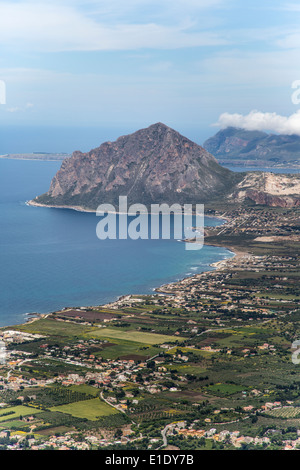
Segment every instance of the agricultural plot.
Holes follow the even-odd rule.
[[[152,345],[156,344],[160,344],[174,342],[183,340],[183,338],[173,336],[163,335],[152,333],[147,333],[134,330],[135,331],[121,331],[116,329],[110,328],[105,328],[97,330],[88,333],[88,336],[99,338],[108,339],[117,339],[146,344]]]
[[[218,395],[232,395],[245,390],[245,387],[239,385],[233,384],[225,384],[219,383],[213,385],[207,386],[207,390]]]
[[[198,347],[201,346],[213,345],[212,347],[222,348],[227,347],[227,348],[236,347],[254,347],[265,342],[269,342],[271,337],[274,332],[270,329],[264,328],[262,325],[261,329],[247,327],[249,328],[227,329],[220,330],[217,332],[208,332],[208,334],[204,336],[199,337]]]
[[[26,324],[19,327],[18,326],[18,330],[25,331],[29,333],[34,333],[44,335],[60,336],[64,337],[81,336],[85,333],[86,330],[90,330],[90,328],[83,328],[82,325],[68,322],[59,321],[49,318],[43,318],[30,324]]]
[[[10,420],[20,418],[20,416],[24,416],[35,415],[41,412],[41,410],[21,405],[10,407],[3,409],[0,413],[0,423]]]
[[[104,348],[101,352],[101,356],[105,359],[111,359],[113,360],[118,358],[130,360],[131,359],[135,360],[136,359],[143,361],[161,352],[161,349],[158,347],[149,346],[145,346],[141,343],[124,341],[118,340],[114,340],[114,344]]]
[[[202,374],[206,372],[206,369],[196,364],[194,365],[179,365],[175,363],[176,364],[168,365],[166,368],[169,370],[171,370],[175,368],[178,373],[184,375],[188,374],[193,375],[198,375]]]
[[[299,418],[300,416],[300,408],[295,407],[291,406],[284,406],[284,407],[276,409],[271,410],[266,413],[266,415],[276,418],[288,419]]]
[[[197,348],[185,347],[178,347],[180,348],[175,347],[170,349],[169,350],[165,352],[169,355],[175,354],[179,354],[180,352],[184,354],[192,353],[194,356],[198,356],[200,358],[211,358],[211,357],[214,353],[214,351],[210,351],[198,349]]]
[[[83,393],[84,394],[88,395],[92,395],[95,397],[99,395],[99,390],[96,388],[89,385],[83,384],[79,385],[75,385],[69,386],[69,389],[75,392]]]
[[[108,416],[119,412],[98,398],[93,398],[85,401],[75,402],[64,405],[51,408],[51,411],[56,412],[66,413],[78,418],[85,418],[92,421],[95,421],[104,416]]]
[[[26,433],[26,431],[30,425],[28,422],[24,421],[22,421],[18,418],[17,418],[10,421],[6,421],[0,422],[0,431],[6,430],[10,430],[13,432],[17,430]],[[36,420],[33,422],[36,423]]]

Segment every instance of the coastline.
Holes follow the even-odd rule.
[[[29,200],[24,203],[28,206],[38,207],[49,208],[62,209],[66,209],[73,210],[78,212],[95,213],[96,213],[96,210],[88,209],[84,208],[81,206],[64,206],[50,205],[38,203],[33,200]]]
[[[208,265],[215,269],[211,270],[206,270],[198,273],[183,277],[182,279],[161,285],[153,289],[153,294],[141,294],[141,296],[150,295],[170,295],[168,289],[180,284],[184,285],[188,282],[192,282],[207,275],[212,272],[217,272],[226,269],[227,267],[233,259],[236,261],[248,255],[248,253],[237,250],[235,247],[224,247],[216,245],[207,244],[206,246],[213,246],[226,249],[234,255],[230,257],[210,264]],[[23,314],[29,317],[24,323],[20,323],[13,325],[9,325],[1,327],[0,330],[7,328],[20,326],[37,321],[43,318],[46,318],[56,311],[52,311],[45,313],[29,313]],[[128,293],[120,296],[115,300],[105,304],[100,304],[99,307],[104,308],[119,308],[122,301],[137,295]],[[92,306],[80,306],[80,308],[87,308]],[[71,308],[69,305],[62,308],[65,309]]]
[[[34,199],[25,201],[26,206],[39,207],[47,208],[62,209],[67,209],[85,213],[97,213],[97,210],[93,209],[85,208],[81,206],[58,205],[51,205],[39,203],[34,200],[36,199]],[[226,218],[222,216],[213,215],[209,214],[204,214],[205,217],[218,219],[224,222],[225,223],[229,221],[228,218]],[[116,211],[115,213],[118,214],[126,214],[126,212],[124,213]]]
[[[234,255],[233,256],[216,262],[211,263],[209,266],[213,267],[213,270],[207,270],[199,273],[184,277],[184,278],[178,281],[173,282],[164,284],[155,289],[156,293],[170,295],[169,289],[177,285],[184,284],[188,282],[192,282],[196,280],[205,276],[213,271],[214,272],[220,271],[226,269],[234,259],[237,263],[243,258],[249,255],[248,252],[244,252],[239,250],[234,247],[226,247],[219,245],[204,244],[207,246],[214,246],[220,248],[225,248]]]
[[[212,246],[220,248],[224,248],[230,252],[233,256],[214,262],[208,265],[214,269],[212,270],[208,269],[199,273],[188,275],[179,280],[160,285],[153,289],[153,295],[160,294],[164,295],[169,294],[168,288],[173,287],[180,283],[192,282],[214,271],[224,270],[233,259],[237,260],[249,254],[241,251],[235,247],[231,246],[214,245],[209,243],[205,243],[204,239],[204,246]],[[83,208],[80,206],[51,206],[37,203],[33,200],[26,201],[26,205],[30,206],[54,208],[74,210],[79,212],[96,213],[96,211]],[[24,325],[38,320],[42,318],[46,318],[54,312],[54,310],[46,313],[31,312],[23,314],[29,318],[24,323],[20,323],[13,325],[2,326],[0,329],[21,325]],[[98,305],[103,308],[116,308],[125,297],[130,297],[134,294],[128,294],[119,296],[116,300],[105,304]],[[222,221],[224,226],[229,220],[221,216],[205,215],[205,217],[218,219]],[[70,308],[68,305],[63,308]],[[144,296],[148,294],[140,294]],[[81,308],[85,308],[83,305]]]
[[[52,158],[50,157],[46,157],[44,158],[40,156],[36,157],[36,158],[30,154],[25,154],[24,158],[22,155],[24,154],[17,155],[19,154],[6,154],[4,155],[0,155],[0,159],[12,160],[25,161],[35,161],[56,162],[62,162],[64,159],[72,157],[71,156],[70,154],[65,154],[65,156],[58,156],[61,154],[50,154],[56,156]]]

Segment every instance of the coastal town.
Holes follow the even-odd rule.
[[[212,470],[223,467],[226,457],[231,468],[240,456],[243,466],[252,455],[254,466],[261,462],[262,451],[285,459],[300,448],[300,0],[251,1],[223,0],[11,0],[0,1],[0,453],[12,457],[12,466],[18,468],[40,456],[42,465],[66,454],[79,466],[86,466],[90,457],[99,468],[125,466],[139,470],[149,465],[204,467],[203,452],[210,452]]]
[[[84,449],[186,450],[200,449],[300,449],[300,383],[298,379],[297,342],[299,335],[299,241],[297,233],[298,209],[234,209],[230,212],[220,211],[213,214],[227,220],[222,226],[207,228],[205,243],[228,247],[233,252],[229,257],[211,266],[209,270],[168,285],[161,286],[151,295],[127,295],[110,304],[100,306],[70,307],[45,315],[34,315],[25,324],[0,329],[0,446],[4,449]]]

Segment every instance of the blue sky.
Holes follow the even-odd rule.
[[[48,1],[36,0],[0,1],[0,79],[6,83],[6,104],[0,104],[0,126],[46,126],[124,129],[123,134],[161,121],[199,142],[212,135],[221,127],[234,124],[278,132],[287,132],[300,127],[300,106],[292,102],[292,83],[300,79],[299,55],[300,47],[300,4],[280,0],[159,0],[54,0]]]

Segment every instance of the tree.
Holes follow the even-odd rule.
[[[151,360],[153,361],[149,361],[147,364],[147,368],[155,369],[156,363],[155,365],[155,361]]]
[[[121,399],[125,397],[126,395],[124,391],[125,390],[118,390],[116,393],[116,397],[117,399]]]

